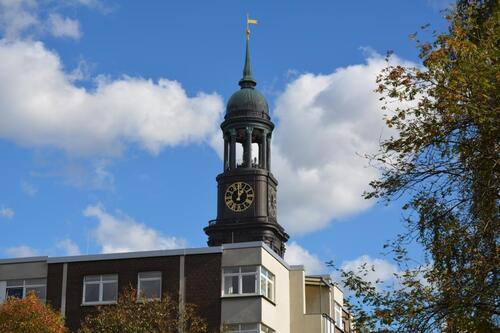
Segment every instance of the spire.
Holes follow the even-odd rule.
[[[256,86],[256,82],[253,77],[252,72],[250,57],[250,51],[249,47],[250,33],[249,24],[257,24],[257,20],[249,19],[247,14],[246,42],[246,53],[242,79],[238,82],[241,88],[252,88]]]

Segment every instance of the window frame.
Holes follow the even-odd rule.
[[[96,305],[115,304],[117,303],[118,293],[118,283],[119,279],[118,274],[97,274],[95,275],[85,275],[83,278],[83,288],[82,301],[82,305]],[[103,293],[104,287],[103,289],[104,284],[110,284],[112,283],[116,283],[116,299],[112,301],[103,301]],[[98,285],[99,287],[99,301],[93,301],[89,302],[85,300],[87,284]],[[97,277],[98,276],[100,281],[86,281],[86,278],[91,277]],[[114,280],[103,280],[103,276],[114,276],[117,278]]]
[[[258,289],[257,275],[259,271],[258,265],[250,265],[246,266],[222,267],[222,295],[228,297],[241,296],[245,296],[258,295],[257,291]],[[234,293],[226,294],[225,291],[225,277],[238,277],[238,292]],[[255,280],[254,285],[254,292],[250,293],[243,293],[243,276],[254,276]],[[246,272],[242,272],[242,268],[248,268],[251,267],[255,267],[255,271]],[[230,272],[226,273],[225,270],[227,269],[238,269],[238,272]]]
[[[259,280],[260,294],[274,302],[275,300],[275,276],[273,273],[263,266],[259,266]],[[267,295],[268,289],[268,287],[269,283],[272,287],[272,295]],[[266,281],[265,286],[262,286],[261,282],[263,277]]]
[[[262,296],[270,301],[274,304],[276,297],[276,282],[275,275],[263,265],[249,265],[245,266],[228,266],[222,268],[222,279],[221,297],[234,297],[257,296]],[[243,293],[243,276],[254,276],[255,280],[255,291],[251,293]],[[238,277],[238,292],[228,293],[225,292],[226,286],[226,277],[234,277]],[[248,268],[251,267],[255,267],[255,271],[251,272],[242,272],[242,268]],[[267,288],[270,283],[272,286],[272,295],[268,295]],[[238,272],[225,272],[230,269],[238,269]],[[261,282],[261,281],[262,277],[266,282],[264,287]]]
[[[5,285],[5,298],[12,297],[16,297],[14,296],[9,296],[8,294],[8,290],[11,289],[18,288],[22,288],[22,294],[21,299],[22,299],[26,298],[27,294],[27,289],[32,288],[37,288],[41,287],[45,288],[45,297],[43,298],[39,298],[40,301],[45,302],[46,302],[47,292],[47,279],[43,277],[39,278],[23,279],[17,279],[5,280],[6,284]],[[11,286],[7,286],[9,281],[22,281],[22,284],[15,285]],[[31,282],[28,282],[33,280],[44,280],[44,283],[29,283]],[[38,293],[37,296],[38,298]]]
[[[343,330],[344,330],[344,326],[342,318],[342,306],[341,306],[336,302],[334,302],[334,321],[336,326]],[[337,321],[337,314],[339,317],[339,321]]]
[[[145,271],[143,272],[139,272],[137,275],[138,282],[137,283],[137,300],[140,301],[154,301],[161,300],[162,298],[162,279],[163,275],[161,271]],[[141,281],[158,281],[159,279],[160,285],[159,297],[155,298],[153,298],[141,297],[140,290],[141,292]],[[142,278],[140,277],[141,273],[159,273],[159,277],[147,278]]]

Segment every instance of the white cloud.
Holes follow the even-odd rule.
[[[341,266],[341,269],[348,271],[352,271],[356,273],[360,274],[363,269],[363,265],[366,264],[365,268],[368,271],[365,280],[370,282],[374,284],[378,279],[382,282],[389,282],[393,281],[395,277],[394,274],[399,272],[397,266],[393,264],[386,260],[378,258],[373,258],[368,255],[363,255],[351,261],[344,261]]]
[[[61,250],[64,251],[64,254],[70,256],[78,255],[82,254],[77,244],[73,241],[69,239],[65,239],[58,242],[57,241],[56,247]]]
[[[48,27],[51,34],[56,37],[65,37],[69,38],[78,39],[81,37],[80,25],[78,21],[68,18],[63,18],[60,14],[54,13],[49,15],[48,23]]]
[[[15,213],[11,208],[2,206],[0,208],[0,217],[11,218],[15,215]]]
[[[37,150],[35,153],[35,159],[36,171],[31,171],[30,176],[37,178],[49,178],[54,177],[61,178],[66,185],[82,189],[115,191],[115,177],[111,170],[113,160],[105,158],[72,158],[62,155],[58,152],[46,150]]]
[[[111,161],[107,159],[90,159],[80,159],[72,160],[66,159],[61,162],[49,162],[46,164],[47,170],[47,175],[51,176],[62,177],[65,184],[78,188],[97,190],[103,190],[114,191],[115,187],[115,178],[113,174],[109,169]]]
[[[312,254],[307,250],[302,247],[293,240],[287,247],[285,254],[285,260],[291,265],[304,265],[307,274],[323,274],[328,271],[325,265],[316,255]]]
[[[380,96],[374,92],[376,75],[387,65],[381,55],[371,54],[365,64],[354,65],[338,69],[329,75],[302,74],[290,83],[277,100],[275,114],[279,121],[279,125],[275,132],[273,151],[273,170],[280,182],[278,198],[279,220],[291,234],[297,234],[315,231],[324,227],[333,220],[360,212],[370,207],[373,203],[362,198],[362,192],[368,188],[368,182],[378,176],[377,170],[367,167],[367,161],[361,155],[376,152],[381,137],[386,137],[388,133],[382,117]],[[400,59],[394,57],[393,63],[405,63]]]
[[[131,218],[123,214],[118,214],[118,216],[114,216],[106,212],[100,204],[88,206],[83,212],[84,216],[97,218],[98,224],[92,233],[95,240],[100,247],[102,253],[122,252],[148,250],[163,249],[171,249],[185,247],[186,243],[184,240],[169,236],[162,235],[155,230],[135,221]]]
[[[26,30],[34,27],[40,23],[37,12],[38,8],[37,2],[34,0],[0,0],[0,32],[3,32],[6,39],[12,40],[17,38]]]
[[[106,157],[119,155],[127,145],[134,144],[154,154],[169,146],[193,143],[209,143],[220,153],[221,141],[218,125],[223,107],[220,95],[200,93],[190,98],[179,82],[163,79],[156,81],[125,76],[117,79],[97,77],[95,90],[76,86],[74,80],[82,73],[65,71],[57,54],[47,49],[41,42],[0,40],[0,137],[28,147],[50,146],[62,149],[72,155]],[[386,65],[382,56],[371,54],[366,63],[337,69],[332,74],[320,75],[309,73],[296,76],[277,99],[275,113],[279,123],[273,143],[273,171],[280,181],[279,196],[279,220],[292,235],[320,230],[334,220],[360,212],[370,207],[373,203],[360,197],[370,181],[378,176],[377,170],[367,167],[367,161],[359,155],[376,151],[380,138],[387,135],[380,108],[379,96],[373,92],[376,76]],[[113,176],[104,166],[93,168],[93,178],[97,187],[113,188]],[[393,62],[405,63],[395,56]]]
[[[55,37],[73,38],[77,39],[81,37],[80,23],[76,20],[61,16],[57,11],[68,7],[73,10],[76,7],[82,6],[100,11],[104,13],[110,10],[97,0],[55,1],[19,0],[0,0],[0,32],[6,40],[14,40],[26,37],[31,38],[49,33]]]
[[[37,194],[38,190],[35,186],[28,182],[23,180],[22,182],[21,180],[21,190],[26,194],[33,197],[34,196]]]
[[[94,171],[94,175],[95,175],[93,179],[92,186],[97,189],[107,189],[114,190],[114,180],[115,182],[114,176],[107,168],[110,162],[106,160],[99,160],[96,165]]]
[[[21,246],[6,248],[5,253],[10,257],[30,257],[37,256],[38,252],[34,249],[30,247],[25,245],[21,245]]]
[[[3,39],[0,43],[0,115],[2,119],[0,126],[0,137],[12,140],[24,146],[54,146],[74,155],[118,155],[126,144],[133,143],[154,154],[166,147],[182,144],[207,141],[217,129],[223,105],[220,96],[213,94],[198,93],[195,97],[188,97],[180,83],[166,79],[160,79],[156,82],[142,78],[124,77],[114,80],[99,77],[95,91],[75,86],[63,69],[59,57],[54,52],[47,50],[41,42],[31,42],[25,41],[7,42]]]

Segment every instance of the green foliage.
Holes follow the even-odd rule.
[[[21,299],[10,297],[4,304],[0,305],[0,332],[17,333],[67,333],[62,317],[48,306],[40,302],[34,293],[29,293],[26,298]]]
[[[86,317],[79,332],[82,333],[178,333],[180,327],[184,333],[207,333],[207,328],[206,321],[197,315],[193,305],[186,305],[181,309],[176,302],[166,294],[162,297],[161,301],[137,301],[136,297],[137,293],[133,288],[128,288],[119,297],[116,305],[108,305],[98,307],[97,312]]]
[[[420,41],[417,34],[411,36],[417,43],[423,63],[422,67],[387,66],[377,79],[377,90],[382,96],[387,125],[398,133],[382,143],[378,154],[369,158],[382,172],[381,178],[371,183],[372,191],[365,194],[366,198],[376,198],[387,202],[398,199],[405,199],[407,231],[387,246],[400,266],[400,272],[395,277],[396,284],[390,288],[367,282],[366,277],[371,268],[363,266],[359,272],[341,271],[345,286],[354,291],[357,301],[352,301],[352,310],[356,314],[358,327],[374,328],[379,327],[399,332],[500,332],[500,304],[498,274],[500,252],[498,247],[499,229],[500,110],[498,104],[500,72],[499,68],[500,16],[497,1],[480,1],[460,0],[456,10],[448,15],[450,25],[448,33],[433,33],[434,42],[428,43]],[[408,254],[408,245],[415,242],[422,246],[426,256],[424,262],[414,264]]]

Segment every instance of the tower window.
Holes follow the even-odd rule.
[[[243,161],[244,148],[242,143],[237,142],[236,145],[236,163],[237,167],[242,167],[244,162]]]
[[[240,267],[227,267],[223,269],[223,286],[222,288],[223,296],[238,295],[262,295],[274,302],[275,298],[275,278],[273,274],[263,266],[242,266]]]
[[[259,144],[257,143],[252,143],[252,162],[251,160],[252,167],[259,167],[261,162],[262,162],[260,159],[260,153]]]

